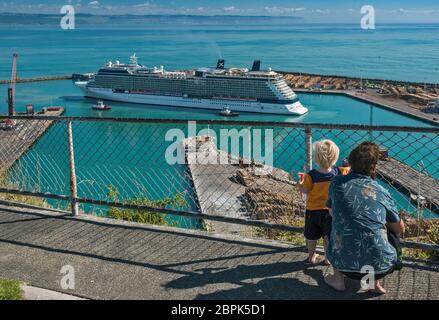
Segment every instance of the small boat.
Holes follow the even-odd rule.
[[[16,120],[12,119],[7,119],[5,120],[4,120],[2,124],[3,124],[3,129],[6,130],[12,130],[16,128],[17,124]]]
[[[222,111],[221,110],[219,114],[222,116],[226,116],[230,117],[239,116],[239,113],[235,112],[232,112],[228,107],[224,107]]]
[[[103,111],[107,110],[111,110],[111,107],[107,105],[105,105],[103,101],[98,101],[97,104],[92,107],[93,110],[99,110]]]

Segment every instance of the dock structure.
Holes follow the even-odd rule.
[[[255,162],[248,158],[233,155],[217,148],[213,137],[207,136],[199,136],[186,139],[182,143],[184,150],[185,160],[201,212],[213,215],[240,219],[265,220],[269,222],[276,222],[275,217],[279,212],[294,213],[303,209],[297,198],[297,188],[289,173],[281,169],[268,165]],[[214,221],[208,224],[216,232],[228,234],[252,235],[254,231],[251,227]]]
[[[47,81],[66,80],[70,80],[72,79],[72,75],[64,75],[62,76],[46,76],[42,77],[26,78],[17,78],[16,83],[25,83],[40,82]],[[0,80],[0,85],[3,84],[8,84],[12,81],[10,80]]]
[[[220,150],[217,150],[213,141],[209,139],[210,137],[204,136],[184,139],[183,144],[185,155],[185,162],[189,171],[200,209],[203,213],[243,219],[250,217],[251,213],[249,210],[245,200],[245,186],[234,181],[237,169],[234,165],[220,161],[220,157],[226,157],[228,160],[228,155]],[[217,222],[210,222],[210,226],[215,232],[233,234],[238,234],[243,232],[250,227]]]
[[[53,124],[53,120],[41,121],[35,121],[27,119],[16,119],[15,124],[12,128],[6,129],[6,126],[0,127],[0,174],[1,174],[9,170],[17,160],[21,158],[23,154],[29,150],[32,146],[49,128]],[[40,116],[60,116],[64,113],[65,109],[60,107],[58,108],[49,108],[43,113],[37,114]]]
[[[407,195],[413,195],[417,196],[419,195],[425,198],[426,206],[432,211],[439,214],[439,180],[423,172],[420,172],[414,168],[392,157],[388,157],[384,160],[380,160],[377,169],[378,175],[382,178],[389,182]]]

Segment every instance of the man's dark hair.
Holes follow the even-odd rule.
[[[363,142],[352,151],[349,156],[348,160],[352,170],[355,173],[370,176],[374,173],[373,171],[377,164],[380,156],[380,150],[378,145],[372,142]]]

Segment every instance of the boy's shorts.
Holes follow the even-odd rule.
[[[306,210],[305,215],[305,228],[304,235],[307,240],[318,240],[326,236],[327,236],[329,240],[332,227],[332,218],[330,215],[328,210]]]

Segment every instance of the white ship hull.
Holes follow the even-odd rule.
[[[101,88],[91,88],[86,86],[87,82],[77,82],[76,85],[82,89],[86,97],[123,102],[150,105],[154,105],[169,106],[202,109],[221,110],[226,107],[233,111],[271,114],[290,115],[302,115],[308,112],[308,109],[303,106],[299,101],[289,104],[262,103],[255,101],[236,100],[214,99],[201,99],[185,97],[153,95],[147,94],[123,93],[115,92],[111,89]]]

